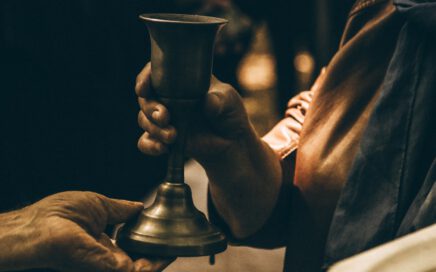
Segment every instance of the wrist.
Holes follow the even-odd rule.
[[[250,154],[255,152],[256,147],[261,146],[261,140],[251,125],[249,127],[235,137],[227,147],[220,152],[214,153],[209,153],[205,158],[197,158],[198,161],[203,167],[208,174],[208,176],[220,176],[230,174],[233,176],[236,172],[241,174],[247,170],[247,165],[249,162]]]
[[[209,185],[211,200],[220,216],[227,222],[233,234],[237,238],[244,238],[256,232],[266,221],[274,207],[282,184],[282,170],[279,156],[259,137],[253,129],[252,133],[247,134],[245,137],[241,137],[239,143],[230,149],[219,158],[208,164],[203,164],[209,179]]]

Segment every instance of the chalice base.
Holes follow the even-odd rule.
[[[146,208],[140,213],[136,219],[125,224],[119,231],[116,238],[118,246],[129,253],[141,256],[178,257],[189,257],[213,255],[224,251],[227,247],[227,242],[223,234],[216,227],[209,223],[207,219],[203,213],[196,209],[193,203],[190,187],[184,183],[176,183],[164,182],[158,189],[155,201],[150,207]]]

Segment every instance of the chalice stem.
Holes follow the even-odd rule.
[[[181,184],[184,183],[184,170],[185,154],[185,150],[187,131],[187,122],[182,122],[184,123],[176,125],[177,132],[178,132],[176,141],[171,147],[170,145],[167,173],[166,179],[168,182]]]

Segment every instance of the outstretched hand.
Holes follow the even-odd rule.
[[[90,192],[64,192],[47,197],[36,203],[21,210],[13,212],[12,217],[18,222],[10,236],[15,237],[21,237],[26,234],[25,239],[13,243],[13,238],[5,241],[11,241],[11,245],[3,245],[4,248],[11,247],[11,258],[24,265],[30,266],[24,268],[49,268],[59,271],[122,272],[145,271],[151,272],[162,271],[172,260],[153,260],[141,259],[134,261],[124,252],[114,244],[104,232],[107,225],[125,222],[129,218],[139,212],[143,207],[142,203],[108,198],[102,195]],[[20,254],[16,248],[23,248],[22,259],[18,258]]]

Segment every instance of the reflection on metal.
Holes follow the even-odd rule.
[[[146,14],[139,17],[146,22],[150,34],[152,49],[151,61],[152,71],[152,85],[158,99],[168,107],[172,117],[171,121],[178,131],[177,139],[170,149],[170,153],[166,181],[159,187],[155,201],[150,207],[144,209],[135,220],[128,222],[119,232],[117,236],[117,242],[119,246],[128,252],[143,255],[166,256],[170,257],[210,255],[224,251],[227,245],[225,238],[219,230],[208,222],[204,214],[197,210],[193,204],[190,187],[184,183],[184,149],[189,122],[197,109],[201,108],[201,102],[208,90],[210,84],[213,48],[216,34],[227,21],[219,18],[193,15],[171,14]]]
[[[427,272],[436,271],[436,224],[393,241],[362,253],[350,258],[344,260],[331,267],[328,272],[347,272],[351,271],[356,272],[408,272],[412,271],[417,272]]]

